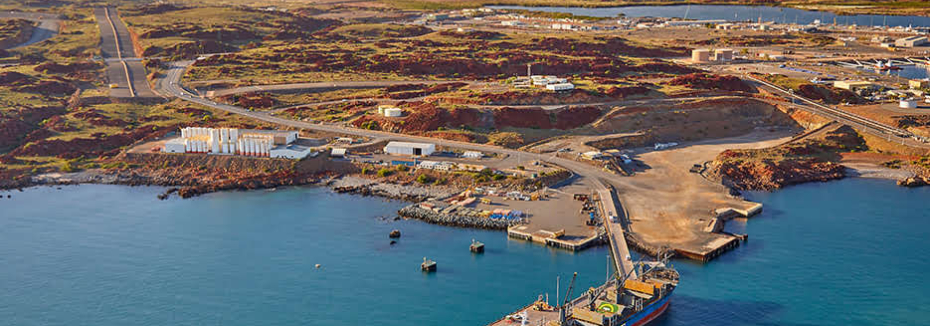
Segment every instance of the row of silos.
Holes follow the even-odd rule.
[[[266,137],[244,137],[239,139],[238,144],[238,154],[249,156],[260,156],[265,157],[270,156],[270,152],[273,146],[273,139]]]
[[[200,139],[185,139],[185,152],[190,153],[208,153],[209,149],[207,141],[204,140]]]

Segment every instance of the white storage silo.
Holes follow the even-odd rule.
[[[237,129],[230,129],[230,140],[235,141],[233,142],[238,141],[239,130]]]

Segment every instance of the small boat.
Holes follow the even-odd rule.
[[[469,248],[471,252],[476,253],[484,253],[484,244],[472,238],[472,242]]]
[[[424,257],[423,259],[423,263],[421,263],[421,270],[427,272],[435,272],[437,269],[437,263]]]
[[[396,230],[392,230],[389,234],[389,238],[400,238],[401,234],[400,231],[395,229]]]

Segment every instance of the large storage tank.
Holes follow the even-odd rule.
[[[912,109],[916,109],[917,107],[917,102],[916,100],[906,99],[902,99],[901,101],[900,99],[899,107],[901,108]]]
[[[692,61],[696,63],[706,63],[710,61],[710,50],[706,49],[696,49],[692,51]]]

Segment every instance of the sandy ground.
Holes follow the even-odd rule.
[[[613,180],[618,192],[619,199],[627,211],[631,230],[645,241],[654,245],[665,245],[698,251],[718,239],[720,235],[704,232],[703,228],[710,220],[715,209],[728,207],[747,208],[754,204],[729,195],[727,189],[721,184],[707,180],[699,174],[688,172],[692,165],[708,162],[725,149],[750,148],[760,148],[774,146],[789,140],[793,134],[789,132],[776,132],[758,131],[744,136],[682,144],[671,149],[659,151],[643,148],[635,150],[632,156],[638,163],[634,176]]]

